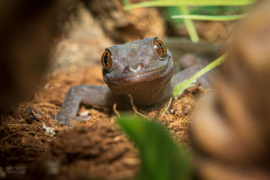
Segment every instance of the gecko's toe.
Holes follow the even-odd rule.
[[[57,122],[56,120],[55,125],[59,125],[57,126],[62,125],[63,125],[67,127],[73,127],[72,123],[71,123],[70,119],[74,119],[72,118],[61,115],[58,114],[57,117]]]
[[[28,114],[30,118],[35,120],[40,121],[42,116],[43,116],[43,114],[39,112],[35,109],[32,107],[27,107],[26,109],[28,112]]]
[[[72,121],[67,121],[65,124],[66,127],[74,127],[71,122]]]
[[[65,124],[65,126],[69,127],[73,127],[72,122],[71,120],[75,121],[80,122],[85,122],[91,120],[91,117],[90,116],[84,115],[85,116],[80,116],[72,118],[70,120],[66,120],[64,124]]]
[[[71,120],[66,121],[62,121],[56,120],[58,121],[54,123],[54,125],[59,126],[73,127],[73,126],[70,121]]]

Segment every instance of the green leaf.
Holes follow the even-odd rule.
[[[234,15],[218,16],[202,15],[178,15],[172,16],[173,19],[180,18],[184,19],[201,20],[219,21],[225,21],[236,20],[244,18],[248,15],[246,14],[243,14],[239,15]]]
[[[203,75],[209,71],[223,62],[227,55],[227,53],[223,55],[209,64],[205,67],[199,71],[193,76],[191,78],[180,83],[175,86],[173,91],[173,95],[176,97],[180,95],[184,92],[184,90],[188,88],[193,84],[195,80]]]
[[[188,154],[182,149],[177,146],[164,128],[164,127],[155,122],[150,122],[146,120],[136,117],[129,115],[123,115],[117,122],[121,127],[139,147],[141,153],[142,165],[141,163],[142,168],[138,178],[136,179],[143,180],[163,180],[168,179],[173,180],[186,179],[190,179],[191,174],[192,170],[191,160]]]
[[[184,19],[184,22],[190,37],[192,42],[195,43],[199,42],[199,38],[195,27],[193,21],[189,19]],[[189,12],[187,7],[185,6],[180,6],[181,14],[185,15],[189,15]]]
[[[124,10],[128,10],[133,8],[144,7],[151,7],[170,6],[237,6],[248,5],[252,4],[256,2],[256,0],[181,0],[183,1],[177,0],[168,0],[166,1],[149,1],[133,4],[129,5],[124,7]]]
[[[124,6],[128,6],[130,4],[129,0],[122,0],[122,2]]]

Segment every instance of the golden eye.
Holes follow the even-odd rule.
[[[105,69],[110,70],[112,67],[112,55],[110,51],[108,50],[104,50],[106,51],[102,54],[101,61],[102,64]]]
[[[157,54],[162,58],[164,58],[165,57],[167,52],[167,48],[164,42],[161,40],[157,38],[156,38],[154,42],[154,47],[156,51]]]

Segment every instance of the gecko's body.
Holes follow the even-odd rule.
[[[171,52],[167,48],[164,42],[157,38],[150,38],[150,37],[143,40],[134,41],[121,45],[115,45],[105,49],[101,59],[103,67],[103,76],[104,80],[108,86],[79,85],[71,87],[67,93],[61,109],[57,115],[57,119],[59,123],[70,124],[70,120],[76,116],[80,103],[83,103],[89,105],[112,108],[113,104],[116,103],[118,108],[124,108],[130,105],[129,93],[131,95],[136,106],[148,106],[168,100],[169,98],[173,96],[172,92],[175,85],[192,76],[204,66],[198,64],[187,68],[173,75],[173,61]],[[197,81],[206,86],[209,86],[208,81],[202,78]]]

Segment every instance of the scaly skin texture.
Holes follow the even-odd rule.
[[[164,58],[159,57],[154,47],[154,42],[156,38],[152,38],[148,37],[143,40],[134,41],[121,45],[115,45],[105,49],[110,51],[112,56],[112,68],[109,70],[103,68],[103,77],[108,86],[108,87],[103,86],[81,85],[71,87],[67,93],[61,109],[57,115],[58,122],[70,125],[70,119],[76,116],[80,103],[83,103],[89,105],[112,108],[113,104],[116,103],[118,109],[123,109],[130,106],[130,100],[128,94],[132,95],[135,106],[150,106],[167,100],[173,96],[172,92],[175,85],[192,76],[204,66],[198,63],[178,73],[173,76],[173,60],[171,52],[168,49]],[[206,87],[210,86],[209,81],[209,77],[205,76],[197,80],[197,81]]]

